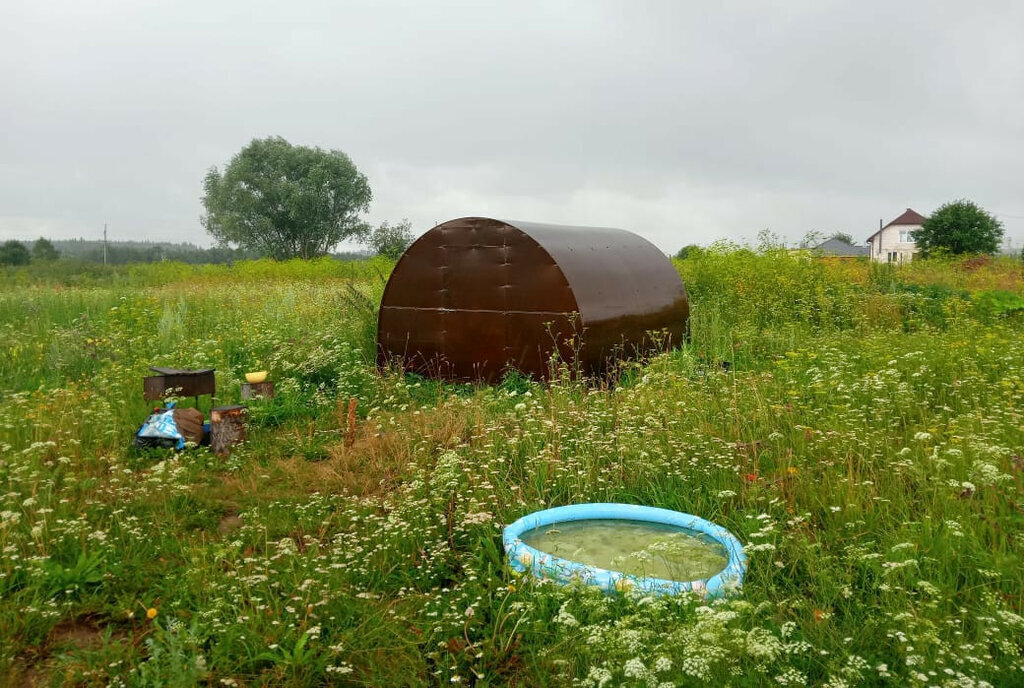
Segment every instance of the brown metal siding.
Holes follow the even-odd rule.
[[[566,340],[582,330],[579,364],[589,372],[600,370],[616,348],[624,348],[627,355],[647,346],[646,331],[667,329],[674,344],[685,337],[688,309],[687,294],[672,264],[648,241],[623,230],[542,225],[471,217],[442,223],[416,241],[399,261],[384,292],[378,327],[379,362],[400,358],[407,369],[445,378],[497,380],[509,365],[536,377],[546,376],[548,359],[557,346],[564,359],[574,355]]]
[[[528,374],[542,376],[559,331],[565,330],[570,314],[578,310],[569,285],[550,255],[522,231],[499,221],[482,218],[464,218],[439,225],[415,242],[398,263],[385,290],[378,324],[379,362],[402,358],[407,369],[449,379],[499,379],[509,363]],[[537,335],[553,322],[555,337],[542,341]]]

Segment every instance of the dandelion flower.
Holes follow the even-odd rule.
[[[152,607],[147,609],[146,615],[148,619],[153,620],[157,615],[159,611],[155,608]]]

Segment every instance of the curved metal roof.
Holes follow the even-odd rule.
[[[540,244],[554,259],[565,275],[578,302],[581,315],[588,326],[627,314],[655,313],[674,306],[680,298],[687,298],[679,275],[672,263],[655,245],[639,235],[617,228],[570,226],[517,221],[506,222],[520,229]]]

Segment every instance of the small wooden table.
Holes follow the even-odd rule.
[[[215,395],[215,369],[186,370],[153,366],[149,368],[158,375],[144,377],[144,396],[147,401],[156,400],[162,400],[169,395],[186,397],[191,396],[195,397],[196,406],[198,409],[198,396],[203,395]]]

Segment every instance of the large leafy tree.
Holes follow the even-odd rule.
[[[205,177],[203,202],[206,212],[202,219],[204,227],[224,246],[234,245],[278,259],[298,257],[306,259],[324,255],[342,240],[364,238],[370,229],[359,217],[368,210],[372,195],[367,179],[360,173],[347,155],[340,151],[293,145],[278,136],[254,140],[233,157],[222,173],[214,166]]]
[[[399,259],[412,243],[414,238],[411,223],[406,218],[395,224],[383,223],[372,231],[367,242],[376,254],[388,257],[393,260]]]
[[[925,257],[931,254],[946,252],[952,254],[977,253],[995,253],[998,249],[1004,232],[1001,222],[971,201],[965,200],[958,200],[942,206],[923,222],[921,229],[914,232],[914,241]]]
[[[13,266],[30,264],[31,256],[29,249],[21,242],[14,240],[10,240],[0,245],[0,265],[9,265]]]

